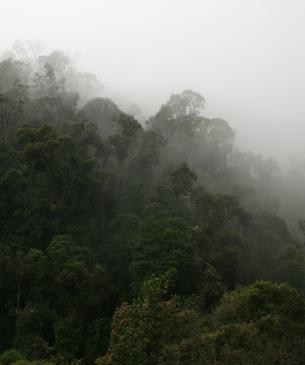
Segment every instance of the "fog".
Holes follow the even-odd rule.
[[[305,102],[305,0],[0,0],[0,365],[119,365],[183,365],[240,364],[305,365]]]
[[[80,69],[95,73],[108,90],[138,104],[148,116],[156,112],[172,93],[190,89],[200,92],[206,99],[206,116],[216,116],[226,119],[237,132],[237,141],[241,148],[277,158],[284,163],[292,156],[302,159],[304,155],[305,110],[303,101],[305,84],[305,53],[304,44],[305,26],[304,19],[305,3],[301,0],[230,0],[183,0],[126,1],[70,0],[49,2],[34,0],[22,1],[1,2],[0,50],[8,50],[17,39],[43,42],[47,49],[61,49],[75,57]]]

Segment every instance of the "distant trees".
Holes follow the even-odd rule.
[[[170,108],[175,117],[178,117],[187,115],[191,115],[195,116],[199,114],[203,109],[205,104],[205,100],[202,95],[191,90],[185,90],[180,94],[172,94],[169,100],[166,105]]]
[[[116,132],[118,125],[113,121],[118,118],[121,112],[113,102],[109,99],[100,98],[96,98],[89,101],[79,112],[79,116],[80,118],[89,120],[93,122],[97,125],[100,130],[101,135],[106,137]]]
[[[19,83],[23,85],[28,85],[30,77],[30,71],[29,65],[22,61],[15,60],[11,57],[0,62],[0,95],[11,94],[16,84]]]
[[[14,132],[19,123],[23,113],[23,102],[20,100],[12,98],[6,95],[0,95],[0,143],[5,144],[9,141],[8,140]]]
[[[203,117],[204,98],[198,93],[188,90],[172,95],[145,127],[137,119],[139,111],[135,105],[130,110],[131,115],[124,113],[109,99],[100,96],[101,85],[94,75],[79,73],[68,56],[58,51],[43,55],[34,47],[18,43],[10,59],[0,62],[0,365],[57,365],[78,363],[82,365],[147,364],[229,364],[304,364],[304,299],[305,271],[304,244],[291,234],[284,219],[277,215],[281,208],[281,196],[277,196],[273,187],[278,168],[276,162],[248,153],[237,152],[234,147],[234,131],[224,119]],[[17,54],[22,55],[22,62],[13,58]]]
[[[160,111],[153,117],[149,119],[148,124],[150,128],[163,136],[167,142],[167,145],[163,152],[165,157],[172,161],[180,162],[187,162],[190,169],[203,168],[214,174],[226,167],[229,156],[232,151],[234,134],[227,122],[219,118],[209,119],[200,115],[200,111],[204,108],[204,99],[200,94],[187,90],[179,94],[173,94],[167,103],[161,107]]]

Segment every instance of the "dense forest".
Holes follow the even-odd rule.
[[[5,55],[0,65],[0,365],[53,365],[57,364],[106,365],[204,365],[305,364],[305,268],[304,243],[305,225],[297,195],[304,183],[302,173],[284,174],[276,162],[248,152],[240,152],[234,143],[235,132],[224,119],[204,117],[205,98],[191,89],[171,95],[155,115],[144,120],[135,104],[123,111],[109,98],[100,96],[103,86],[94,75],[77,71],[71,59],[59,50],[46,55]]]

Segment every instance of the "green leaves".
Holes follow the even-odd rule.
[[[129,365],[142,364],[161,364],[168,345],[178,342],[182,333],[186,330],[187,320],[187,315],[174,298],[164,299],[173,276],[174,272],[170,271],[159,277],[153,276],[144,283],[142,290],[143,296],[132,302],[132,304],[123,303],[116,311],[113,318],[110,345],[107,354],[96,361],[98,365],[115,365],[124,364]],[[188,315],[191,316],[191,310]]]
[[[0,352],[15,347],[21,351],[4,352],[0,359],[0,365],[21,364],[73,364],[91,365],[98,356],[97,364],[107,365],[189,365],[232,364],[304,365],[305,321],[304,297],[305,269],[303,245],[291,235],[284,220],[275,214],[280,207],[279,200],[273,194],[272,173],[278,169],[273,160],[264,160],[258,156],[233,152],[234,131],[225,120],[217,118],[210,119],[201,115],[205,98],[189,89],[173,96],[143,128],[133,116],[122,113],[110,99],[98,98],[87,101],[93,89],[100,91],[101,85],[93,75],[77,73],[72,67],[69,58],[57,51],[39,58],[41,68],[27,88],[23,64],[10,60],[0,63],[0,279]],[[79,85],[88,87],[82,95],[83,108],[77,111]],[[298,292],[287,285],[262,281],[246,286],[259,278],[290,283]]]
[[[155,274],[159,275],[171,268],[176,268],[181,279],[181,284],[183,281],[183,270],[191,269],[193,262],[195,251],[195,247],[191,229],[183,219],[179,218],[161,218],[149,217],[143,221],[138,232],[131,238],[131,260],[129,269],[132,276],[133,285],[138,286],[143,279]]]

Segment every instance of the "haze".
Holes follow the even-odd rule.
[[[238,131],[238,142],[242,148],[275,157],[285,163],[291,155],[303,160],[305,149],[303,141],[305,129],[304,90],[305,80],[304,19],[305,3],[301,0],[258,0],[254,1],[240,0],[190,0],[186,1],[158,0],[151,1],[129,0],[96,1],[56,0],[49,2],[34,0],[22,1],[13,0],[1,3],[0,50],[9,49],[16,39],[42,41],[48,49],[60,49],[71,54],[77,54],[79,68],[95,73],[106,87],[137,103],[148,115],[153,114],[168,98],[171,93],[189,89],[200,92],[206,99],[206,115],[224,118]]]

